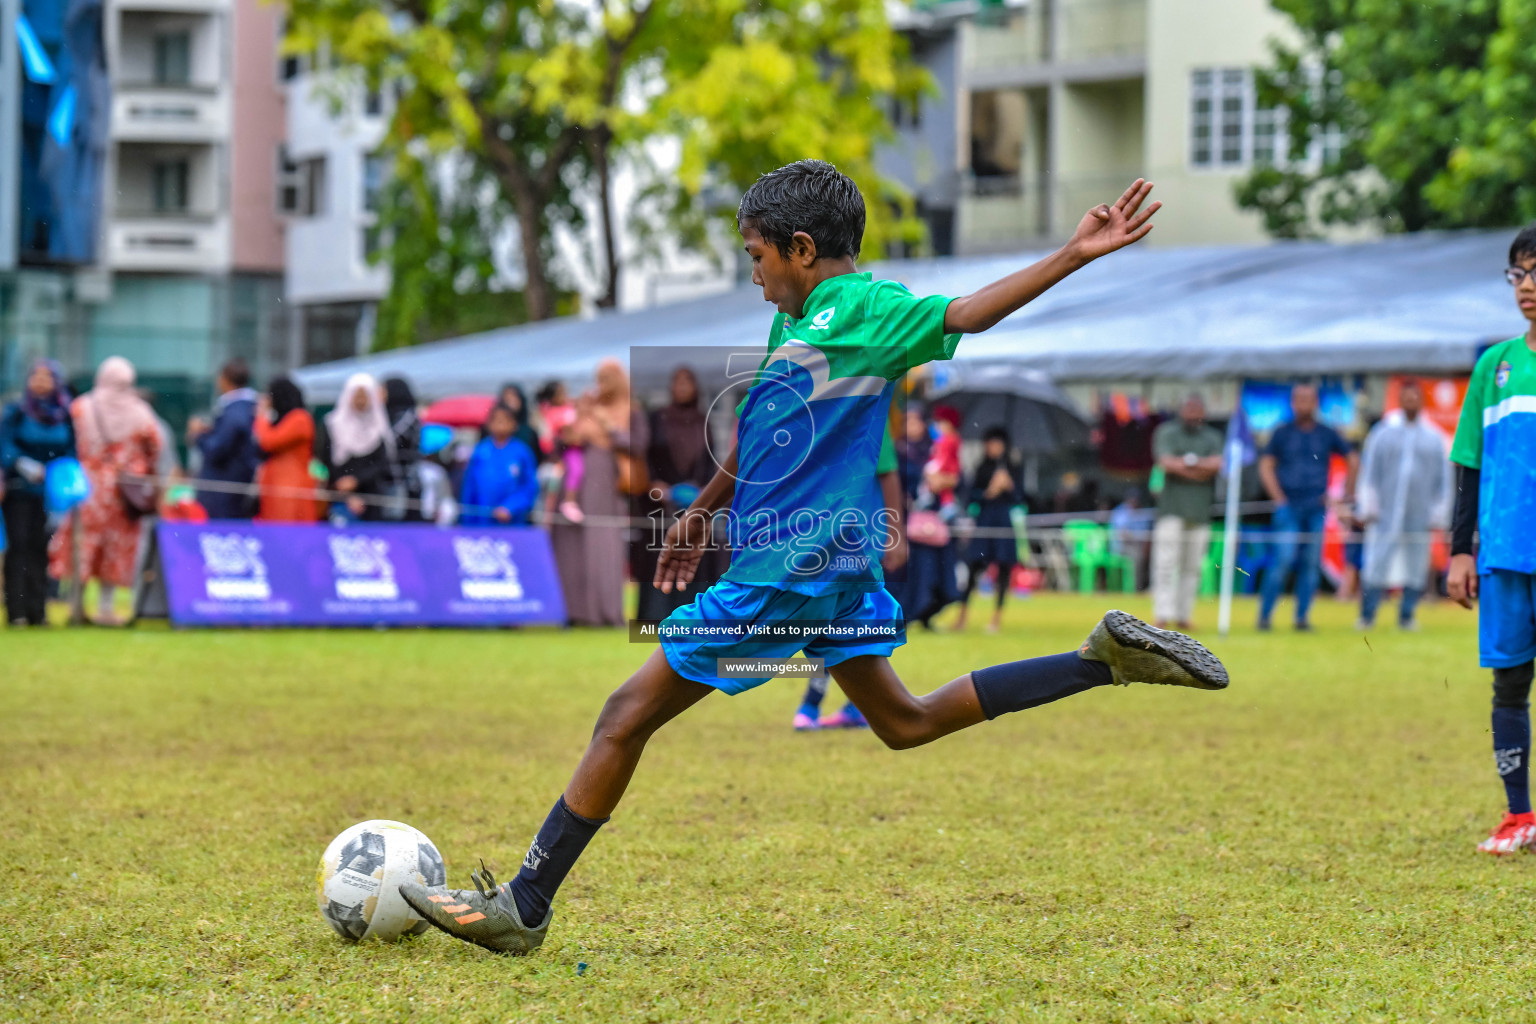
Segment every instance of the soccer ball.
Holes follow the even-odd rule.
[[[324,851],[317,874],[319,913],[345,940],[375,939],[388,941],[425,932],[430,926],[401,898],[397,887],[407,880],[430,886],[446,883],[446,869],[441,855],[430,839],[412,826],[391,820],[371,820],[354,825],[337,836]]]

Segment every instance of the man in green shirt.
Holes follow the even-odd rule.
[[[1184,401],[1179,419],[1161,424],[1153,434],[1153,453],[1158,467],[1164,471],[1164,484],[1157,501],[1158,516],[1153,533],[1152,574],[1154,621],[1161,628],[1175,622],[1180,630],[1189,630],[1204,557],[1209,542],[1211,509],[1215,496],[1215,479],[1221,468],[1222,435],[1206,423],[1204,402],[1198,394],[1191,394]]]

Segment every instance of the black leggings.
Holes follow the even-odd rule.
[[[994,564],[998,566],[998,572],[996,584],[995,606],[999,610],[1003,607],[1006,599],[1010,576],[1013,568],[1013,563],[999,562],[988,559],[979,559],[968,563],[968,576],[961,603],[967,607],[973,591],[986,568]]]
[[[3,511],[9,549],[4,556],[4,599],[6,620],[13,623],[22,621],[39,626],[44,622],[49,581],[48,574],[48,546],[47,515],[42,497],[14,489],[4,497]]]

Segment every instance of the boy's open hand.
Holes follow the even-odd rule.
[[[708,545],[710,518],[704,515],[684,514],[677,519],[668,531],[653,580],[654,586],[662,592],[685,591],[694,578],[705,549]]]
[[[1085,263],[1131,244],[1146,236],[1152,228],[1151,218],[1162,205],[1159,201],[1141,209],[1153,188],[1152,183],[1138,178],[1114,204],[1102,204],[1088,211],[1078,225],[1069,246]]]

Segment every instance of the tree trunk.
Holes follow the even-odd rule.
[[[548,198],[535,179],[520,163],[514,151],[497,137],[495,121],[482,115],[482,127],[492,165],[503,188],[516,208],[525,277],[524,295],[529,321],[536,321],[551,318],[555,313],[555,297],[541,247],[544,209]]]
[[[536,212],[543,208],[535,204],[536,200],[530,199],[529,204],[521,208],[535,211],[532,215],[519,213],[518,219],[525,276],[525,299],[529,320],[536,321],[551,318],[555,313],[555,298],[541,249],[541,219]]]
[[[614,219],[610,189],[610,171],[609,156],[612,139],[612,130],[604,123],[594,131],[594,163],[597,174],[603,238],[606,288],[604,294],[596,301],[599,308],[613,309],[617,308],[621,269],[617,254]]]

